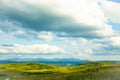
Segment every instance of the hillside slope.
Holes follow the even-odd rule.
[[[25,80],[120,80],[120,62],[90,62],[88,63],[76,66],[63,67],[54,65],[49,65],[37,63],[28,63],[12,64],[1,64],[0,67],[0,80],[5,80],[7,78],[14,80],[22,80],[20,79]]]

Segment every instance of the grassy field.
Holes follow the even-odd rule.
[[[49,65],[37,63],[24,63],[8,64],[1,64],[0,67],[0,80],[120,80],[120,62],[88,62],[88,63],[80,65],[74,66],[65,66],[65,67],[53,65]]]

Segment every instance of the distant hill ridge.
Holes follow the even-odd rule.
[[[16,63],[27,62],[36,62],[48,64],[52,64],[64,66],[69,65],[75,65],[82,64],[90,61],[88,60],[82,60],[71,58],[66,58],[58,59],[60,58],[53,59],[49,59],[37,58],[31,59],[33,58],[27,58],[23,59],[17,58],[10,58],[12,59],[0,60],[0,64],[12,63]]]

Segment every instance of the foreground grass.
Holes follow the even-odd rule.
[[[4,64],[0,65],[0,80],[5,80],[6,78],[10,78],[10,80],[120,80],[120,62],[90,62],[88,63],[76,66],[63,67],[54,65],[49,65],[37,63],[28,63],[12,64]]]

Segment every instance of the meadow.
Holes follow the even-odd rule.
[[[28,62],[30,63],[16,63],[4,64],[0,64],[0,80],[120,80],[120,62],[89,62],[87,63],[74,66],[59,66],[50,64],[46,64],[33,62]]]

